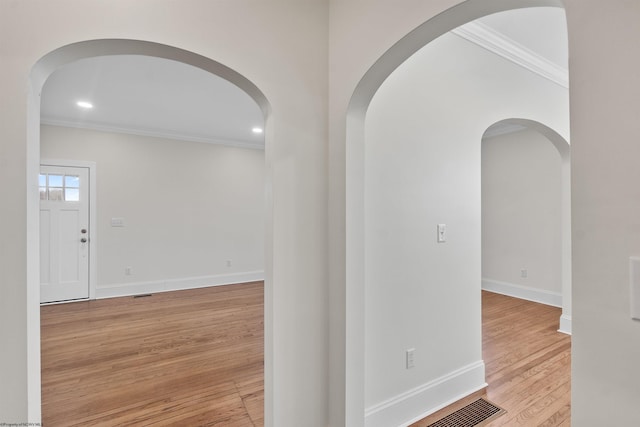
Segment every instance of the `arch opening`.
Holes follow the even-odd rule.
[[[365,349],[365,338],[367,334],[365,327],[366,310],[364,294],[367,281],[367,252],[368,248],[366,224],[371,223],[367,217],[365,145],[369,143],[364,134],[370,135],[367,122],[373,100],[379,95],[379,89],[391,78],[393,73],[418,51],[439,37],[462,25],[487,15],[521,8],[536,7],[564,7],[561,1],[527,1],[508,2],[489,0],[469,0],[443,12],[423,24],[404,37],[382,55],[365,74],[356,87],[347,109],[346,122],[346,275],[346,309],[345,330],[346,340],[345,349],[346,359],[345,397],[347,418],[362,423],[362,413],[365,413],[365,425],[379,425],[372,419],[395,404],[391,400],[372,406],[365,396],[365,375],[362,371],[362,361],[366,360]],[[479,140],[486,127],[479,125],[475,130],[475,141]],[[494,116],[483,123],[494,123],[498,118]],[[544,134],[549,132],[551,128],[540,131]],[[530,125],[535,127],[535,119]],[[437,402],[439,396],[433,396]]]
[[[553,180],[549,192],[558,192],[557,201],[549,200],[549,195],[541,191],[545,188],[529,179],[534,198],[543,198],[547,202],[542,206],[534,206],[524,207],[531,201],[527,201],[524,193],[519,193],[519,201],[515,203],[505,196],[497,195],[507,204],[492,205],[491,210],[510,208],[510,214],[515,215],[514,209],[535,222],[526,233],[533,233],[521,245],[511,240],[511,249],[503,246],[500,253],[510,253],[510,257],[522,250],[522,245],[529,246],[531,240],[538,241],[538,250],[551,242],[542,242],[542,234],[546,235],[548,240],[558,240],[558,245],[550,244],[548,253],[557,253],[559,268],[557,274],[553,274],[548,270],[549,266],[543,266],[545,282],[535,284],[535,290],[542,284],[541,293],[534,292],[526,297],[542,303],[562,307],[562,313],[559,320],[558,331],[571,335],[571,148],[568,140],[552,128],[534,120],[513,118],[498,121],[487,128],[482,140],[483,148],[483,181],[483,210],[483,289],[498,286],[494,290],[516,296],[520,295],[517,286],[510,290],[508,286],[527,278],[527,271],[524,265],[517,268],[511,265],[514,272],[520,271],[521,278],[516,278],[502,272],[503,277],[485,277],[485,241],[487,234],[500,231],[495,226],[495,219],[492,214],[494,225],[490,230],[486,230],[485,203],[486,168],[496,165],[496,159],[489,164],[485,162],[485,148],[486,138],[514,136],[508,142],[516,142],[521,131],[529,131],[540,136],[541,140],[532,141],[532,135],[527,136],[525,144],[533,158],[527,159],[525,153],[514,149],[508,155],[496,157],[496,150],[500,151],[500,147],[505,148],[506,141],[492,150],[495,158],[501,161],[512,161],[513,168],[505,167],[515,172],[517,164],[522,164],[528,161],[537,161],[536,165],[543,167],[551,167],[550,159],[539,146],[538,151],[531,148],[549,143],[559,157],[557,171],[555,166],[548,170],[539,169],[535,171],[538,179],[545,178],[548,183],[557,173],[557,181]],[[549,211],[558,209],[558,222],[551,221],[543,226],[539,222],[549,217]],[[523,222],[518,225],[519,218],[514,218],[513,229],[527,227]],[[525,180],[519,172],[510,175],[521,183]],[[511,195],[516,192],[507,190],[516,183],[512,182],[506,187],[500,187]],[[506,134],[494,134],[491,129],[505,129]],[[493,182],[497,179],[509,181],[509,177],[500,177],[492,174]],[[559,289],[551,289],[550,283],[559,282]],[[492,269],[497,266],[495,256],[493,252]],[[531,257],[533,248],[524,251]],[[540,209],[538,219],[535,214],[536,209]],[[507,240],[516,238],[513,236],[505,236]],[[539,254],[547,252],[542,249]],[[541,277],[534,279],[540,282]],[[559,292],[559,299],[555,296]]]
[[[29,191],[27,197],[27,320],[27,354],[28,414],[30,420],[41,420],[40,332],[40,283],[39,270],[40,264],[38,176],[40,163],[40,96],[45,83],[50,75],[59,68],[81,59],[114,55],[134,55],[154,57],[170,60],[193,66],[224,79],[233,84],[246,93],[259,107],[264,118],[265,128],[265,151],[269,150],[269,141],[271,136],[268,126],[271,107],[266,97],[255,84],[236,71],[218,62],[193,52],[154,42],[126,39],[103,39],[78,42],[61,47],[45,55],[33,66],[29,79],[27,130],[27,187]],[[272,346],[272,324],[270,315],[271,255],[269,251],[271,234],[271,200],[267,191],[265,229],[265,319],[265,401],[271,401],[271,376],[269,371],[271,364],[271,354],[267,353]],[[270,408],[267,407],[265,416],[269,416]],[[266,182],[267,189],[272,183]]]

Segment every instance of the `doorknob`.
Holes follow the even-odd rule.
[[[80,241],[82,242],[80,243],[85,243],[87,242],[87,238],[82,237]]]

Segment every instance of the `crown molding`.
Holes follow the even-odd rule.
[[[552,62],[484,24],[477,22],[471,22],[453,30],[452,33],[466,40],[500,56],[542,77],[555,83],[564,88],[568,89],[569,85],[568,70]]]
[[[263,143],[253,143],[235,140],[205,137],[194,135],[189,135],[180,133],[163,131],[157,131],[146,129],[121,127],[98,123],[90,122],[77,122],[43,117],[40,124],[75,128],[105,132],[109,132],[149,137],[160,138],[183,141],[213,144],[241,148],[264,150],[265,148]]]

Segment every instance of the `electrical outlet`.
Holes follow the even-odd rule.
[[[527,278],[528,276],[528,270],[526,269],[521,269],[521,277],[523,278]]]
[[[227,260],[226,262],[226,266],[229,267],[233,266],[232,265],[232,261],[231,260]]]
[[[415,348],[411,348],[406,350],[406,369],[410,369],[414,367],[415,365],[415,357],[414,359],[415,353]]]
[[[125,275],[128,276],[132,275],[132,268],[131,266],[127,266],[126,268],[125,266]]]

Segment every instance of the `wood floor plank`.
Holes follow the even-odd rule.
[[[254,393],[245,395],[242,398],[245,409],[255,426],[259,426],[264,425],[264,392],[265,391],[261,390]]]
[[[570,414],[571,408],[570,404],[564,403],[559,410],[554,413],[548,418],[543,422],[538,425],[541,427],[551,427],[563,425],[565,422],[570,421]]]
[[[255,283],[164,293],[142,298],[121,298],[41,307],[43,423],[48,427],[85,426],[222,426],[252,427],[264,425],[264,328],[263,283]],[[490,293],[483,292],[483,350],[488,388],[457,404],[460,405],[482,396],[506,409],[507,414],[490,423],[489,427],[520,425],[552,427],[570,426],[570,337],[556,332],[560,309]],[[453,405],[413,425],[423,427],[456,409]]]
[[[263,282],[245,284],[162,293],[142,298],[118,298],[41,307],[42,395],[43,424],[47,426],[147,426],[151,425],[202,426],[263,426],[264,326]]]

